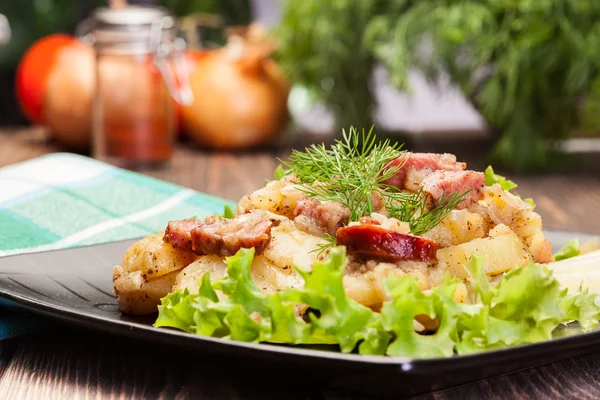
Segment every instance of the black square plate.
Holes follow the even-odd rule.
[[[127,336],[171,346],[234,357],[237,363],[251,367],[259,363],[285,366],[287,372],[309,370],[328,386],[379,394],[390,393],[405,395],[440,389],[502,374],[585,353],[600,348],[600,329],[583,335],[576,326],[559,329],[554,340],[472,355],[422,360],[414,359],[344,354],[326,349],[246,343],[197,336],[174,330],[152,327],[153,317],[134,317],[121,314],[112,287],[112,268],[119,263],[125,251],[135,240],[117,242],[41,253],[12,256],[0,258],[0,296],[14,301],[38,313],[102,332]],[[584,241],[589,235],[550,231],[545,233],[555,247],[561,246],[568,238],[577,237]]]

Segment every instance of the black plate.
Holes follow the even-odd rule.
[[[581,354],[600,348],[600,330],[585,334],[579,333],[577,328],[563,328],[558,337],[550,341],[472,355],[423,360],[343,354],[327,350],[263,344],[251,344],[197,336],[169,329],[158,329],[151,326],[153,318],[138,318],[120,314],[112,288],[112,269],[121,259],[125,251],[135,240],[41,253],[20,255],[0,258],[0,296],[14,301],[36,312],[99,331],[203,351],[234,356],[237,362],[253,366],[257,362],[272,365],[286,365],[287,371],[306,369],[314,372],[318,369],[320,382],[329,386],[371,393],[405,395],[439,389],[510,372]],[[589,235],[564,232],[547,232],[547,236],[554,246],[560,246],[567,238],[576,237],[585,240]]]

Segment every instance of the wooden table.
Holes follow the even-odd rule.
[[[127,339],[103,336],[70,327],[58,326],[49,320],[50,329],[41,333],[0,342],[0,399],[141,398],[260,399],[339,399],[362,398],[352,393],[334,392],[300,384],[301,377],[294,383],[273,381],[259,371],[229,371],[229,367],[212,360],[180,352],[171,354],[145,343],[136,343]],[[549,398],[600,398],[600,352],[593,352],[587,355],[427,395],[421,398]],[[176,152],[170,169],[149,173],[156,177],[232,200],[261,186],[276,166],[274,155],[286,155],[289,147],[240,154],[212,153],[182,146]],[[519,194],[535,198],[546,228],[600,233],[600,177],[590,172],[566,175],[510,176],[519,183]],[[47,142],[42,133],[31,128],[18,131],[0,131],[0,167],[62,149]],[[479,167],[477,159],[470,164]]]

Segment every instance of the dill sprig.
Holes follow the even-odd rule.
[[[343,139],[335,141],[329,150],[323,144],[314,144],[306,148],[304,152],[293,150],[289,160],[281,163],[292,173],[296,174],[302,183],[308,184],[299,188],[307,195],[324,201],[336,201],[348,207],[351,213],[350,220],[355,221],[366,215],[370,215],[374,211],[372,194],[377,193],[385,197],[385,190],[380,187],[388,179],[395,175],[403,165],[399,164],[392,165],[391,162],[403,156],[406,152],[401,150],[401,145],[391,143],[389,139],[378,143],[372,127],[366,134],[364,128],[360,135],[353,126],[348,132],[343,131]],[[399,198],[410,197],[399,191],[393,195]]]
[[[363,128],[361,135],[352,126],[347,133],[344,129],[342,139],[337,139],[329,149],[323,144],[314,144],[302,151],[293,150],[288,161],[279,161],[286,167],[285,174],[294,173],[303,185],[297,188],[308,196],[323,201],[334,201],[345,205],[350,211],[350,221],[358,221],[361,217],[370,215],[374,210],[374,200],[380,198],[391,217],[409,223],[412,234],[421,235],[434,227],[443,219],[463,200],[466,193],[453,193],[440,199],[432,205],[429,197],[421,191],[414,193],[408,193],[384,183],[402,168],[403,162],[391,163],[396,160],[402,160],[406,154],[397,143],[392,144],[389,139],[378,143],[372,127],[367,133]],[[321,252],[332,245],[330,240],[316,251]]]
[[[308,252],[311,253],[316,252],[318,257],[328,249],[333,247],[337,244],[337,240],[335,236],[328,234],[325,238],[325,242],[317,245],[316,248]]]
[[[447,195],[443,195],[432,204],[428,195],[421,190],[413,194],[411,199],[403,203],[399,203],[395,201],[389,201],[385,203],[389,216],[409,223],[410,229],[414,235],[419,236],[431,230],[450,214],[464,199],[470,189],[462,193],[456,192]]]

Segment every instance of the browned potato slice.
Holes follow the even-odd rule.
[[[485,265],[485,272],[489,275],[496,275],[509,270],[517,266],[523,266],[528,264],[531,260],[531,256],[520,238],[513,232],[509,231],[508,233],[494,237],[479,239],[475,239],[469,242],[454,246],[438,250],[437,255],[439,262],[438,268],[447,269],[452,275],[464,280],[469,276],[462,266],[475,254],[486,258]]]
[[[145,280],[142,275],[141,271],[128,272],[124,274],[120,266],[115,267],[113,282],[115,293],[119,302],[120,307],[123,312],[136,315],[149,314],[157,311],[157,307],[160,303],[160,299],[170,293],[177,275],[180,272],[177,270],[150,280]]]
[[[113,285],[122,311],[131,314],[145,314],[156,312],[156,307],[160,302],[160,298],[168,294],[171,290],[178,272],[198,258],[194,253],[180,250],[163,241],[164,231],[148,236],[133,244],[126,252],[123,258],[121,266],[116,266],[113,271]]]
[[[141,271],[145,279],[151,279],[183,268],[193,262],[198,257],[193,253],[178,249],[163,241],[164,231],[148,236],[140,240],[134,244],[128,249],[123,257],[121,265],[123,272],[128,272]]]
[[[477,238],[482,238],[486,235],[483,217],[479,214],[463,210],[452,210],[448,216],[432,229],[424,234],[423,237],[433,240],[437,243],[439,247],[446,247],[461,244]]]

